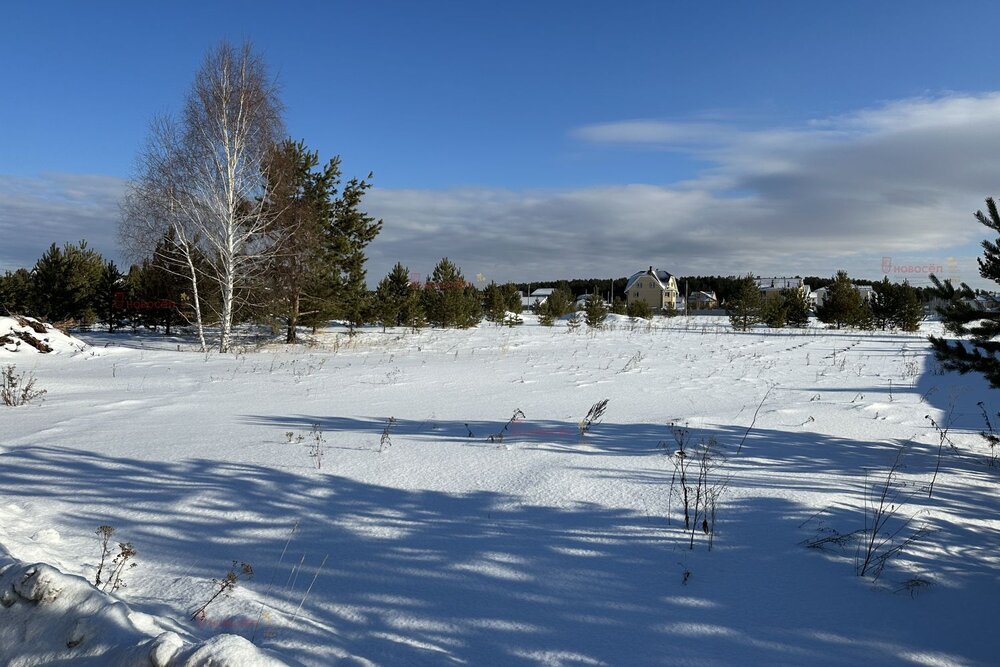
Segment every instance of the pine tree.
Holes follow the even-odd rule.
[[[636,300],[627,304],[626,313],[629,317],[634,318],[650,319],[652,315],[651,309],[648,303],[642,300]]]
[[[0,279],[0,313],[5,313],[9,315],[20,314],[28,315],[32,312],[31,307],[33,300],[32,279],[28,270],[21,268],[13,272],[7,271]]]
[[[560,318],[570,311],[572,305],[571,298],[565,288],[557,286],[545,301],[538,307],[537,311],[540,319],[540,323],[546,326],[551,326],[554,321]]]
[[[107,324],[109,333],[122,326],[125,310],[123,297],[125,285],[124,276],[113,261],[107,261],[102,268],[95,295],[95,310],[99,319]]]
[[[78,244],[66,243],[61,249],[53,243],[36,263],[32,273],[32,290],[35,302],[33,309],[38,316],[54,321],[75,320],[88,326],[96,320],[95,307],[96,291],[105,262],[97,252],[87,247],[86,240]]]
[[[898,309],[898,298],[900,294],[896,285],[890,282],[886,275],[881,282],[874,284],[870,305],[874,327],[884,331],[894,325],[894,315]]]
[[[628,306],[627,302],[623,298],[616,296],[613,301],[611,308],[611,310],[614,314],[621,315],[627,315]]]
[[[784,299],[779,296],[777,297],[766,297],[762,298],[761,319],[769,328],[782,328],[786,325],[787,319],[787,311]]]
[[[486,319],[499,325],[509,324],[512,320],[507,313],[519,314],[522,307],[520,293],[512,282],[501,285],[491,282],[483,292],[483,308]]]
[[[947,300],[948,306],[939,310],[946,330],[954,335],[971,337],[966,341],[951,342],[942,337],[931,336],[930,340],[936,357],[945,369],[958,371],[963,374],[973,371],[983,374],[992,387],[1000,389],[1000,312],[983,311],[974,307],[971,302],[975,295],[972,289],[963,282],[959,288],[955,288],[950,281],[941,282],[936,276],[932,275],[936,296]],[[978,260],[980,277],[1000,284],[1000,238],[994,241],[987,239],[982,242],[984,253]],[[994,198],[986,198],[987,214],[977,210],[975,217],[982,224],[994,232],[1000,233],[1000,216]]]
[[[145,324],[155,327],[164,326],[166,336],[171,335],[171,326],[176,323],[189,323],[197,319],[194,308],[192,282],[187,276],[186,259],[179,250],[176,243],[163,238],[158,245],[151,260],[143,262],[134,294],[138,300],[157,302],[157,307],[144,313]],[[199,290],[199,298],[203,301],[213,294],[212,289]],[[196,254],[193,259],[200,261]]]
[[[732,327],[739,331],[747,331],[762,320],[763,299],[756,281],[753,275],[748,275],[738,280],[732,295],[727,302],[727,309]]]
[[[332,276],[338,315],[349,323],[351,333],[364,322],[369,302],[369,295],[366,283],[366,271],[364,267],[366,260],[365,250],[381,230],[383,223],[360,209],[365,192],[373,186],[369,181],[353,178],[345,186],[342,194],[334,203],[332,226],[327,232],[333,270]],[[369,173],[369,179],[374,175]]]
[[[424,289],[424,302],[427,319],[432,325],[440,327],[467,327],[476,325],[481,319],[482,311],[478,290],[467,282],[459,267],[445,257],[436,266]]]
[[[924,308],[917,290],[908,283],[907,281],[897,286],[896,308],[893,314],[893,325],[902,331],[911,332],[917,331],[924,316]]]
[[[383,326],[383,330],[388,326],[403,326],[409,324],[406,311],[411,298],[412,288],[409,277],[409,270],[400,263],[397,263],[391,272],[381,280],[374,294],[373,311],[378,322]]]
[[[867,324],[871,321],[871,311],[865,303],[860,293],[853,285],[846,271],[841,270],[837,272],[832,284],[828,288],[824,302],[817,310],[817,316],[823,323],[832,324],[839,330],[845,326],[867,328]]]
[[[486,319],[498,325],[502,324],[507,311],[505,299],[500,288],[495,282],[491,282],[484,290],[483,295],[483,308]]]
[[[585,309],[586,320],[588,327],[595,328],[600,328],[608,317],[609,309],[601,297],[594,292],[586,302]]]
[[[781,297],[786,317],[786,322],[787,326],[798,328],[806,327],[809,321],[810,305],[806,296],[800,289],[787,288],[781,291]]]
[[[409,287],[409,291],[401,313],[401,320],[403,325],[408,327],[415,331],[426,326],[427,322],[424,306],[424,288],[419,284],[415,283],[411,283]]]
[[[328,268],[329,248],[324,244],[326,228],[334,214],[334,203],[340,181],[340,158],[336,155],[320,170],[318,152],[309,151],[303,142],[296,142],[286,139],[273,148],[269,156],[267,173],[269,182],[266,206],[270,219],[269,235],[273,244],[273,253],[264,282],[269,295],[268,304],[276,316],[285,322],[287,343],[296,343],[298,326],[301,318],[319,314],[323,310],[324,300],[317,292],[332,291],[322,289],[323,273]]]

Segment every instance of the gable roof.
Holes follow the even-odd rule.
[[[672,275],[667,271],[658,269],[651,267],[648,270],[635,273],[629,278],[624,291],[628,291],[638,279],[644,276],[651,276],[657,280],[661,289],[665,291],[668,287]]]

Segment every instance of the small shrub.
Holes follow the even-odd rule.
[[[309,456],[315,461],[317,469],[321,469],[325,446],[325,441],[319,424],[313,424],[311,434]]]
[[[603,399],[592,406],[585,417],[578,425],[581,437],[586,435],[590,430],[594,423],[599,422],[605,412],[609,399]]]
[[[24,405],[46,394],[46,390],[35,390],[36,377],[30,372],[17,373],[16,365],[6,365],[0,375],[0,400],[4,405],[12,407]]]
[[[138,564],[133,560],[137,553],[130,541],[125,543],[118,543],[119,551],[111,561],[111,573],[101,589],[105,591],[114,591],[127,586],[126,582],[121,578],[125,570],[135,568]]]
[[[110,555],[109,541],[114,532],[114,528],[109,525],[102,525],[95,531],[101,538],[101,556],[100,561],[95,578],[95,586],[100,586],[102,583],[102,574],[107,557]]]
[[[668,493],[668,523],[672,499],[677,488],[683,505],[684,517],[684,529],[689,532],[689,549],[693,549],[696,535],[699,529],[707,538],[707,546],[710,552],[713,546],[718,502],[726,487],[726,481],[712,474],[717,465],[725,461],[714,451],[717,444],[714,438],[704,439],[698,447],[688,447],[689,430],[672,423],[669,426],[677,447],[674,449],[662,440],[658,446],[669,454],[674,469]]]
[[[652,314],[650,306],[644,301],[638,299],[627,304],[625,311],[626,315],[632,318],[636,318],[649,319]]]
[[[980,400],[977,404],[980,409],[984,419],[986,430],[980,431],[980,435],[986,442],[989,448],[989,455],[986,461],[990,467],[995,467],[998,463],[998,451],[997,446],[1000,445],[1000,437],[995,430],[991,420],[986,410],[983,402]]]
[[[512,416],[505,425],[499,432],[488,437],[488,441],[492,443],[497,442],[502,443],[506,432],[520,419],[526,418],[524,414],[520,409],[516,409],[513,413]]]
[[[254,572],[251,564],[244,562],[238,562],[234,560],[230,569],[222,580],[217,580],[213,579],[213,583],[217,588],[207,602],[194,611],[191,618],[197,621],[202,621],[206,618],[208,606],[223,594],[227,595],[236,587],[237,583],[240,579],[248,580],[253,578]]]
[[[643,359],[643,354],[641,350],[635,353],[628,361],[623,368],[615,373],[618,374],[625,373],[635,369]]]
[[[393,417],[390,417],[387,421],[381,435],[379,448],[378,450],[380,453],[392,445],[390,433],[391,429],[395,425],[397,420]]]
[[[919,527],[906,537],[902,536],[912,521],[914,517],[905,518],[894,528],[889,528],[889,524],[910,497],[903,496],[897,478],[902,462],[903,451],[901,447],[881,486],[873,482],[869,487],[866,480],[864,507],[864,529],[860,534],[863,541],[859,544],[856,559],[856,571],[859,576],[871,576],[875,581],[879,578],[888,562],[921,538],[927,531]]]

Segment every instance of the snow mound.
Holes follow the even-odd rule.
[[[166,631],[154,636],[140,630],[133,621],[140,616],[123,603],[100,591],[81,577],[64,573],[49,565],[41,563],[31,564],[6,559],[6,565],[0,564],[0,664],[27,667],[43,665],[186,667],[279,667],[286,664],[270,656],[245,639],[234,635],[220,635],[196,644],[186,643],[176,632]]]
[[[0,317],[0,356],[10,353],[26,352],[31,353],[60,353],[80,351],[87,347],[85,343],[62,332],[51,325],[29,317]]]

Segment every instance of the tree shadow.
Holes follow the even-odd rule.
[[[960,614],[965,625],[944,637],[932,630],[938,612],[898,610],[898,595],[861,604],[854,573],[810,556],[800,545],[803,523],[816,509],[789,497],[744,495],[761,481],[735,479],[713,552],[701,540],[689,551],[687,534],[648,513],[563,498],[554,506],[531,505],[518,496],[486,490],[458,493],[389,487],[324,472],[307,474],[247,463],[197,459],[170,462],[108,456],[68,448],[22,445],[0,456],[0,484],[27,501],[44,502],[55,495],[68,509],[61,529],[89,535],[98,524],[111,523],[139,549],[141,566],[132,576],[127,597],[139,609],[183,617],[205,599],[190,599],[192,581],[203,581],[206,599],[232,559],[253,561],[258,579],[209,611],[209,626],[181,620],[184,629],[199,638],[222,629],[252,635],[256,617],[264,611],[256,641],[318,665],[363,658],[378,664],[732,664],[853,664],[874,657],[882,664],[908,664],[910,655],[933,653],[989,662],[987,614],[979,621]],[[662,425],[605,425],[587,437],[587,447],[605,455],[658,455],[651,436]],[[847,465],[836,460],[862,454],[868,444],[818,436],[811,449],[841,450],[840,457],[794,456],[773,474],[805,474]],[[585,476],[615,475],[621,483],[667,487],[669,479],[652,461],[647,472],[585,468]],[[400,436],[462,442],[463,423],[439,423],[436,432],[421,424],[403,422]],[[983,582],[987,573],[970,567],[974,554],[950,554],[949,579],[960,588]],[[762,455],[780,434],[762,431],[747,438],[742,455]],[[591,454],[551,445],[540,433],[521,443],[558,457]],[[381,429],[379,421],[325,418],[323,429]],[[316,423],[314,416],[254,418],[279,428]],[[982,545],[985,539],[971,528],[948,539],[954,545]],[[782,433],[782,457],[800,443]],[[832,514],[828,519],[852,526],[857,516]],[[743,428],[717,429],[716,437],[735,437]],[[928,551],[927,568],[945,567]],[[991,578],[979,596],[997,592]],[[988,499],[971,497],[964,500],[971,507]],[[302,645],[323,648],[302,655]],[[492,421],[469,426],[486,429]]]

